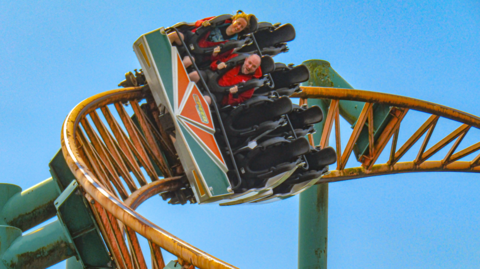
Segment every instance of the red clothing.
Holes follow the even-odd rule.
[[[218,84],[223,87],[228,86],[233,86],[239,84],[239,83],[248,81],[253,78],[259,78],[263,75],[260,67],[252,74],[244,74],[240,72],[243,65],[238,65],[225,73],[219,80]],[[238,94],[238,97],[236,98],[230,93],[223,98],[221,104],[224,105],[237,105],[251,98],[254,92],[254,88],[248,90]],[[220,60],[220,61],[225,62],[234,57],[238,56],[238,54],[233,54],[229,56]],[[215,62],[211,64],[211,70],[217,70],[217,63]]]
[[[208,36],[210,35],[210,31],[209,30],[198,42],[198,46],[202,48],[213,47],[215,47],[221,44],[223,44],[229,41],[229,40],[218,42],[207,41]],[[232,49],[216,56],[210,56],[209,61],[216,61],[231,54],[234,50]],[[197,29],[201,26],[204,21],[207,21],[212,19],[215,18],[214,16],[202,19],[195,22],[195,27],[197,27],[191,31],[195,33]],[[225,23],[232,23],[232,21],[230,20],[225,20],[224,24]]]

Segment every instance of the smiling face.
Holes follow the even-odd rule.
[[[254,54],[247,58],[242,66],[242,70],[241,70],[243,74],[248,74],[253,73],[257,70],[261,63],[261,59],[258,55]]]
[[[232,24],[227,28],[227,34],[232,35],[237,34],[244,30],[247,26],[247,21],[243,18],[239,18],[235,20],[234,20]]]

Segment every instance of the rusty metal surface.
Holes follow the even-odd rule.
[[[70,169],[86,193],[93,198],[96,210],[103,224],[104,231],[110,234],[106,239],[116,241],[112,245],[118,244],[117,253],[126,251],[119,240],[123,238],[118,236],[119,230],[115,222],[118,220],[156,245],[199,268],[236,268],[192,246],[170,234],[146,219],[125,203],[118,199],[109,187],[104,186],[101,179],[88,167],[89,160],[83,159],[85,155],[80,149],[90,142],[85,138],[81,138],[80,122],[84,120],[86,115],[91,113],[97,109],[110,104],[114,104],[118,111],[123,109],[119,103],[144,98],[144,94],[140,87],[115,90],[96,95],[82,102],[71,111],[64,122],[61,134],[62,152]],[[136,201],[136,205],[154,192],[155,185],[151,188],[146,185],[133,193],[138,193],[137,199],[132,197],[131,201]],[[145,143],[138,133],[132,135],[134,125],[125,126],[136,148],[141,149]],[[102,163],[102,159],[111,161],[106,151],[104,156],[97,160],[98,164]],[[122,262],[124,266],[132,263],[128,254]],[[127,114],[121,114],[122,121],[131,124]],[[115,168],[111,167],[106,172],[114,173]],[[95,139],[97,135],[92,133],[90,139]],[[98,148],[106,148],[106,146],[99,143]],[[96,154],[92,149],[91,154]]]
[[[292,97],[308,98],[331,99],[352,100],[366,102],[376,103],[412,109],[437,115],[471,125],[477,128],[480,128],[480,117],[475,116],[465,112],[445,106],[434,103],[407,97],[390,94],[360,90],[347,89],[323,87],[309,87],[301,86],[302,91],[301,93],[292,95]]]
[[[309,98],[332,99],[326,118],[325,128],[319,145],[323,147],[328,144],[333,121],[337,124],[338,110],[337,103],[342,100],[361,101],[366,103],[355,125],[348,142],[342,152],[340,137],[340,129],[336,124],[335,132],[337,152],[337,170],[332,171],[317,183],[338,181],[372,176],[398,173],[439,171],[480,172],[479,164],[480,154],[469,161],[457,161],[462,158],[480,150],[480,142],[456,152],[459,145],[471,127],[480,128],[480,118],[456,109],[412,98],[376,92],[348,89],[321,87],[302,87],[302,92],[293,96],[301,98],[302,102]],[[402,146],[397,150],[398,135],[402,121],[409,110],[415,110],[432,114],[428,120],[413,133]],[[380,104],[392,106],[391,114],[392,118],[378,138],[373,143],[372,116],[372,104]],[[369,151],[360,157],[361,167],[346,167],[347,161],[361,129],[368,122]],[[440,118],[447,118],[463,124],[429,148],[427,147],[431,137]],[[396,163],[423,137],[424,137],[416,158],[409,162]],[[385,148],[389,141],[393,141],[389,154],[389,161],[384,164],[374,164]],[[456,140],[449,149],[447,154],[440,160],[428,160],[433,156],[448,145]]]

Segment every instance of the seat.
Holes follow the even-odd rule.
[[[304,108],[294,104],[292,111],[288,115],[290,121],[297,137],[301,137],[314,132],[315,130],[313,124],[323,121],[323,114],[321,109],[317,106],[313,106],[309,108]],[[267,137],[271,137],[278,136],[288,137],[293,136],[292,129],[290,126],[287,125],[282,127],[278,128],[274,131],[268,134]]]
[[[282,116],[292,111],[293,105],[290,99],[286,97],[275,99],[271,99],[264,96],[248,100],[236,107],[229,113],[222,113],[222,120],[228,137],[232,147],[236,148],[247,142],[254,141],[258,137],[262,137],[264,133],[269,133],[282,126],[286,125],[286,119]]]
[[[261,87],[255,91],[255,95],[265,95],[275,91],[282,96],[291,96],[294,92],[299,90],[299,84],[303,82],[308,81],[309,77],[309,73],[308,68],[304,65],[294,66],[287,66],[282,63],[275,63],[275,70],[271,74],[274,84],[273,82],[274,87],[273,88],[266,86]]]
[[[254,149],[245,148],[244,150],[235,154],[236,161],[241,173],[242,181],[241,192],[251,188],[261,188],[265,186],[269,179],[281,174],[292,170],[302,163],[302,159],[301,156],[309,152],[310,148],[308,141],[304,138],[299,138],[295,140],[289,140],[284,138],[276,137],[268,140],[260,144]]]
[[[257,31],[253,34],[261,51],[263,55],[267,55],[274,56],[282,52],[287,52],[288,50],[286,43],[294,39],[296,35],[294,27],[290,24],[285,24],[280,26],[276,26],[269,23],[259,23],[259,27]],[[245,46],[238,50],[240,52],[257,52],[258,50],[255,44],[250,44]]]
[[[292,175],[279,186],[274,189],[274,194],[287,194],[291,192],[294,187],[294,185],[304,183],[308,181],[317,180],[328,171],[328,165],[335,163],[337,158],[335,150],[331,147],[327,147],[323,149],[316,148],[312,148],[309,153],[305,155],[308,164],[307,168],[303,167],[299,167]]]

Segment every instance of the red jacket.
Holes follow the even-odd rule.
[[[207,41],[208,36],[210,35],[210,31],[209,31],[200,39],[199,39],[198,43],[199,47],[204,48],[211,47],[215,47],[221,44],[228,42],[228,40],[217,42]],[[234,49],[232,49],[216,56],[212,56],[207,60],[216,61],[224,57],[226,57],[232,53]],[[209,17],[196,21],[195,23],[195,27],[197,27],[191,31],[195,33],[197,29],[201,26],[204,21],[207,21],[212,19],[216,17]],[[225,23],[232,23],[232,21],[230,20],[225,20],[224,24]]]
[[[219,80],[218,84],[223,87],[228,86],[233,86],[239,84],[239,83],[248,81],[253,78],[258,78],[262,77],[262,72],[260,67],[252,74],[243,74],[239,71],[241,71],[242,65],[238,65],[225,73]],[[254,92],[254,88],[253,88],[238,94],[237,99],[230,93],[224,97],[221,103],[223,105],[237,105],[251,98]],[[225,62],[232,58],[237,56],[239,54],[231,54],[230,56],[220,59],[221,62]],[[217,70],[217,63],[215,62],[210,66],[213,71]]]

